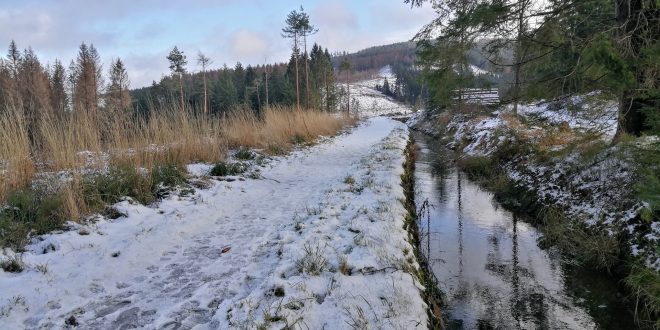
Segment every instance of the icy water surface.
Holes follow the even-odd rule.
[[[537,241],[540,235],[536,228],[497,205],[491,194],[472,182],[452,164],[446,149],[433,143],[430,138],[420,134],[415,137],[422,148],[416,170],[418,209],[426,200],[431,206],[429,213],[423,215],[421,230],[425,233],[422,250],[428,255],[446,301],[445,312],[449,329],[634,329],[632,317],[621,305],[616,283],[603,274],[594,274],[566,267],[557,253],[539,248]]]

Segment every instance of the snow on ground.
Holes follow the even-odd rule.
[[[575,96],[564,102],[550,103],[542,101],[535,104],[520,105],[518,110],[520,114],[527,118],[532,120],[536,119],[550,124],[557,125],[565,123],[572,129],[576,129],[590,132],[602,135],[604,139],[610,141],[616,133],[618,113],[618,104],[615,100],[600,98],[599,92],[586,95]],[[506,111],[511,111],[512,105],[506,106]]]
[[[419,293],[419,282],[408,272],[418,267],[403,227],[405,211],[399,200],[403,195],[400,180],[407,130],[404,125],[386,118],[371,118],[348,133],[273,160],[261,169],[262,180],[211,181],[211,187],[183,197],[172,196],[153,206],[144,206],[125,201],[115,206],[127,216],[114,220],[103,219],[86,225],[73,225],[77,230],[48,234],[33,242],[22,257],[28,268],[19,274],[0,272],[0,328],[63,328],[67,319],[86,329],[123,329],[137,327],[176,329],[254,328],[261,325],[266,328],[279,329],[285,326],[309,329],[360,327],[413,329],[426,327],[426,307]],[[194,164],[190,171],[202,176],[209,168]]]
[[[602,98],[597,94],[582,96],[576,96],[564,102],[548,102],[542,101],[532,104],[523,104],[518,106],[518,115],[527,122],[525,127],[518,125],[515,129],[520,133],[530,136],[540,136],[543,131],[549,128],[558,128],[565,126],[576,132],[592,134],[598,136],[604,141],[610,142],[616,133],[617,121],[617,105],[615,101]],[[469,155],[475,156],[488,155],[503,141],[496,132],[510,128],[512,105],[508,105],[487,115],[469,117],[464,116],[450,122],[446,129],[454,134],[453,139],[456,143],[467,142],[463,150]],[[418,117],[409,123],[415,125],[426,118]]]
[[[352,111],[356,110],[360,115],[368,117],[386,115],[401,115],[410,114],[412,111],[410,107],[387,96],[376,90],[376,85],[383,85],[385,78],[389,81],[390,85],[393,86],[396,78],[392,72],[391,67],[388,65],[381,69],[377,75],[371,79],[351,83],[351,103]]]
[[[490,72],[479,67],[474,65],[470,64],[470,69],[473,73],[475,75],[485,75],[490,74]]]

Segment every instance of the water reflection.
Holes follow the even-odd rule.
[[[422,229],[428,236],[424,249],[447,300],[448,324],[450,328],[465,329],[580,329],[609,328],[611,324],[604,323],[591,316],[581,297],[576,297],[573,291],[567,289],[565,274],[559,257],[537,246],[539,234],[536,229],[509,212],[498,207],[493,201],[492,195],[469,180],[449,162],[442,148],[429,148],[422,138],[418,138],[423,149],[417,164],[417,201],[427,200],[435,207],[429,208],[429,217],[422,225]]]

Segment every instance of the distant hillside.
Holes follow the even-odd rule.
[[[393,44],[371,47],[354,53],[346,54],[335,54],[332,59],[334,67],[338,67],[340,62],[346,57],[351,63],[355,71],[365,71],[378,70],[388,65],[394,66],[399,65],[409,67],[414,64],[416,57],[416,44],[413,42],[402,42]]]

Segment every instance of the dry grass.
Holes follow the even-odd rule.
[[[32,179],[35,170],[30,141],[24,116],[16,111],[9,111],[0,115],[0,197],[4,196],[9,192],[23,186]]]
[[[257,120],[252,112],[244,111],[236,111],[229,117],[224,130],[229,147],[236,148],[241,146],[255,148],[262,148],[272,151],[287,151],[296,143],[313,141],[320,135],[333,135],[343,127],[355,122],[354,118],[343,117],[317,111],[294,111],[286,108],[274,107],[264,112],[262,121]]]
[[[319,135],[333,135],[346,125],[353,123],[354,119],[312,110],[298,111],[286,108],[273,108],[264,113],[261,121],[250,110],[236,110],[225,119],[195,115],[169,109],[162,109],[149,115],[147,119],[133,119],[126,115],[109,113],[101,121],[86,113],[75,113],[62,118],[51,118],[44,116],[31,135],[22,112],[11,109],[0,110],[0,201],[4,200],[10,192],[30,185],[36,173],[69,170],[74,173],[74,179],[63,187],[60,192],[69,214],[75,218],[89,211],[78,202],[81,198],[79,173],[81,168],[90,168],[106,166],[110,163],[121,163],[150,169],[159,164],[169,164],[184,165],[196,161],[211,162],[221,161],[226,157],[228,148],[246,147],[251,148],[263,148],[276,152],[285,152],[297,143],[314,141]]]

